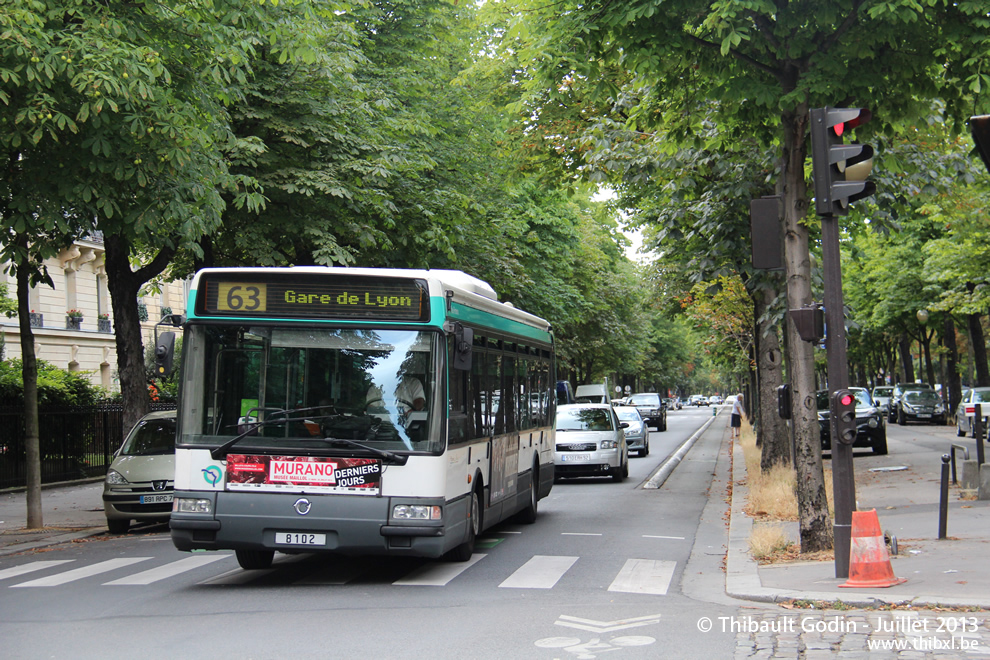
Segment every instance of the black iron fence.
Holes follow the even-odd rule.
[[[113,403],[87,407],[70,408],[62,407],[39,407],[39,429],[42,484],[105,475],[113,454],[119,447],[124,437],[122,404]],[[0,489],[26,486],[25,425],[23,407],[0,407]],[[167,403],[151,403],[152,411],[175,409],[175,405]]]

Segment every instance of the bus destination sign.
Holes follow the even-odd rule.
[[[274,273],[266,278],[241,273],[228,278],[209,274],[201,279],[197,300],[198,313],[203,315],[330,319],[335,318],[351,320],[364,319],[425,322],[429,320],[429,308],[426,282],[421,280],[377,277]]]

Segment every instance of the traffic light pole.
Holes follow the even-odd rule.
[[[846,334],[845,330],[838,218],[832,215],[821,216],[824,277],[824,297],[826,321],[826,345],[829,400],[836,390],[848,388],[849,383]],[[848,578],[851,540],[851,515],[855,507],[855,487],[853,467],[853,444],[839,441],[835,414],[830,414],[830,431],[833,479],[834,519],[833,530],[835,578]]]

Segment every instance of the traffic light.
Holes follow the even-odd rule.
[[[173,366],[174,347],[175,339],[175,333],[171,332],[163,332],[157,338],[155,353],[156,369],[156,374],[160,377],[166,377],[171,374]]]
[[[777,387],[778,416],[783,419],[791,419],[791,398],[790,387],[787,383]]]
[[[856,397],[849,389],[840,389],[832,394],[832,409],[831,413],[835,423],[838,441],[844,444],[851,445],[855,440],[857,435],[856,412]]]
[[[814,182],[817,214],[826,216],[847,215],[849,203],[873,194],[876,188],[874,183],[866,180],[872,168],[873,148],[868,145],[843,143],[843,135],[848,131],[871,120],[871,111],[859,108],[827,108],[811,109],[811,133]]]
[[[813,304],[804,308],[787,310],[790,316],[800,337],[804,341],[818,344],[825,335],[825,329],[824,310],[818,304]]]

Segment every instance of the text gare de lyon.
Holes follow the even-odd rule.
[[[343,292],[335,296],[331,294],[299,293],[293,290],[287,290],[284,294],[284,301],[289,304],[306,304],[366,306],[379,307],[412,307],[413,303],[411,296],[393,296],[374,294],[366,292],[362,296]]]

